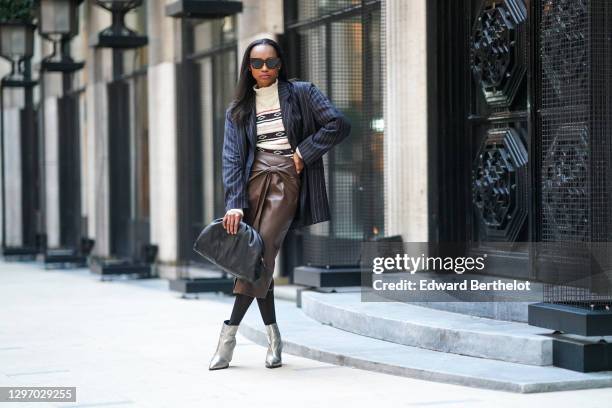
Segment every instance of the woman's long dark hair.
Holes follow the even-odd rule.
[[[249,71],[250,53],[253,47],[258,45],[265,44],[272,46],[276,51],[277,55],[280,59],[281,63],[281,67],[279,71],[278,80],[287,80],[287,67],[283,51],[277,42],[271,39],[263,38],[254,41],[249,44],[244,52],[240,69],[240,74],[234,99],[231,104],[231,114],[233,122],[239,125],[244,125],[248,117],[255,102],[255,93],[252,88],[257,83]]]

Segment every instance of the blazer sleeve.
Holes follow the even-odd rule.
[[[301,141],[298,146],[299,152],[307,166],[313,164],[335,145],[339,143],[350,134],[351,127],[350,123],[340,111],[336,109],[327,97],[313,84],[311,84],[307,93],[308,109],[310,109],[314,119],[321,127],[314,133],[308,136]]]
[[[245,178],[245,172],[247,152],[246,140],[238,131],[230,115],[230,107],[226,111],[225,119],[224,138],[222,152],[222,173],[224,189],[225,209],[227,210],[248,207],[248,198],[246,193]]]

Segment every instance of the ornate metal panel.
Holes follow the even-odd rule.
[[[594,276],[584,275],[595,266],[612,271],[612,258],[601,251],[597,253],[589,250],[612,241],[612,133],[612,54],[609,47],[612,34],[612,2],[605,0],[463,0],[432,5],[436,17],[437,52],[435,56],[439,78],[440,101],[434,105],[439,123],[432,121],[432,126],[439,135],[435,163],[439,197],[434,197],[441,239],[470,241],[470,250],[488,252],[486,241],[508,241],[520,248],[522,242],[539,241],[544,243],[530,253],[523,251],[531,276],[543,279],[550,277],[543,266],[551,259],[580,266],[578,278],[587,278],[586,285],[578,290],[557,287],[550,291],[553,302],[563,298],[601,300],[612,300],[611,279],[599,279],[599,292],[595,293]],[[520,276],[520,268],[514,256],[503,275]],[[577,247],[589,249],[588,258],[582,256]],[[556,275],[565,273],[557,268]],[[456,203],[450,209],[447,202]]]
[[[476,80],[480,85],[487,103],[493,106],[509,106],[514,98],[526,72],[525,50],[526,24],[527,11],[523,0],[488,0],[482,2],[473,25],[470,41],[470,66]]]
[[[513,242],[527,239],[528,191],[529,187],[528,166],[527,81],[527,8],[524,0],[480,0],[471,2],[471,23],[467,61],[472,80],[469,105],[473,111],[468,116],[466,139],[471,148],[470,158],[471,166],[471,185],[472,227],[467,239],[473,242],[473,247],[486,251],[487,242]]]
[[[479,223],[482,228],[481,234],[487,240],[491,241],[495,240],[514,241],[524,223],[527,216],[527,151],[517,131],[511,127],[497,129],[491,129],[483,140],[477,156],[473,164],[473,201]]]

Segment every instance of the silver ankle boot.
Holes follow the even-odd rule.
[[[236,335],[238,329],[238,325],[229,325],[229,320],[225,320],[222,327],[216,351],[209,365],[209,370],[222,369],[228,367],[231,360],[236,343],[235,335]]]
[[[274,323],[269,325],[265,325],[266,329],[269,346],[267,351],[265,365],[267,368],[271,368],[280,367],[282,364],[281,358],[282,346],[282,342],[280,334],[277,323]]]

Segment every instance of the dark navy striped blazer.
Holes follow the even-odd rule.
[[[300,197],[297,211],[290,227],[292,229],[330,220],[330,212],[322,156],[333,147],[349,135],[351,126],[345,117],[313,83],[305,81],[285,81],[278,77],[278,90],[283,122],[290,145],[295,150],[298,146],[305,165],[300,175],[301,179]],[[246,129],[234,122],[230,116],[231,105],[226,110],[223,148],[222,168],[226,211],[232,208],[249,208],[247,185],[254,158],[256,142],[256,110],[254,105],[248,119]]]

